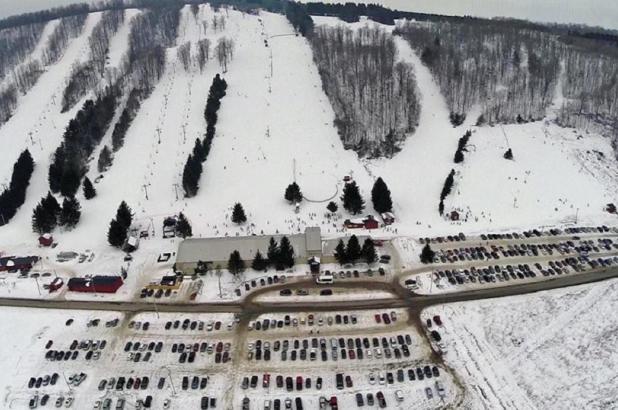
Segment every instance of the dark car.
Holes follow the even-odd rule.
[[[157,387],[159,390],[163,389],[163,388],[165,385],[165,377],[160,377],[158,382]]]

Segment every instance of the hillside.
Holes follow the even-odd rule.
[[[310,44],[303,36],[296,36],[285,16],[261,11],[258,16],[226,8],[216,10],[206,4],[195,8],[186,5],[180,10],[174,38],[170,42],[155,33],[153,38],[164,50],[164,71],[144,73],[134,71],[141,66],[131,63],[130,32],[138,16],[151,11],[129,9],[109,41],[109,50],[105,58],[107,72],[148,75],[148,90],[108,171],[98,172],[96,163],[103,145],[111,145],[111,134],[134,82],[121,81],[123,91],[111,124],[89,158],[87,175],[94,183],[98,196],[85,201],[81,188],[76,196],[82,207],[81,221],[72,232],[56,227],[55,236],[63,250],[94,248],[109,251],[105,234],[120,202],[124,199],[136,214],[134,219],[160,233],[162,217],[183,211],[192,222],[194,236],[220,236],[253,233],[296,232],[309,225],[320,225],[327,236],[343,232],[342,221],[353,216],[340,208],[334,218],[326,218],[326,204],[341,197],[345,175],[354,177],[366,202],[365,214],[373,214],[370,192],[374,179],[382,175],[392,192],[397,224],[378,231],[377,235],[426,235],[432,232],[455,232],[567,223],[573,220],[602,222],[613,217],[602,210],[607,203],[615,201],[616,165],[610,141],[592,132],[563,128],[546,119],[507,126],[474,126],[478,115],[469,115],[463,125],[454,128],[449,121],[450,107],[435,77],[404,38],[394,36],[395,62],[405,63],[413,70],[420,111],[414,132],[405,136],[393,158],[361,159],[355,151],[345,149],[334,120],[336,114],[326,94]],[[105,81],[90,89],[69,111],[62,113],[62,96],[74,66],[90,59],[89,35],[103,15],[99,12],[89,14],[79,35],[69,41],[58,62],[50,63],[32,88],[19,98],[13,115],[0,129],[2,142],[0,181],[8,181],[19,153],[28,147],[37,164],[23,205],[10,223],[0,227],[0,243],[8,247],[17,243],[35,245],[37,235],[31,231],[32,210],[49,189],[47,176],[51,157],[62,140],[64,129],[86,100],[93,97]],[[211,81],[220,72],[228,84],[227,95],[221,100],[215,137],[199,182],[200,188],[195,198],[183,198],[182,169],[197,137],[202,139],[206,129],[204,110]],[[444,201],[446,215],[457,209],[465,221],[451,222],[437,213],[443,183],[452,168],[455,172],[453,192]],[[306,198],[297,214],[283,198],[284,188],[296,178]],[[315,24],[331,27],[342,24],[352,30],[374,25],[389,36],[393,28],[369,22],[344,23],[334,18],[315,17]],[[216,46],[222,38],[234,39],[232,58],[224,64],[216,57]],[[453,163],[458,140],[469,129],[472,133],[463,164]],[[241,201],[247,213],[248,223],[239,227],[230,222],[231,207]],[[201,71],[196,59],[199,40],[210,40],[210,57]],[[185,69],[178,49],[189,41],[191,61]],[[40,43],[50,36],[53,21],[42,31]],[[513,162],[501,157],[509,146],[514,152]],[[548,109],[548,117],[556,117],[556,109]],[[40,54],[41,43],[31,52]]]

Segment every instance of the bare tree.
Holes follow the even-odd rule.
[[[187,42],[177,47],[177,56],[178,58],[181,62],[183,66],[184,70],[188,72],[190,70],[191,62],[191,42]]]
[[[225,37],[221,37],[218,42],[215,48],[215,53],[217,57],[220,66],[223,72],[226,74],[229,62],[233,59],[234,47],[234,42],[231,38]]]
[[[198,41],[197,46],[197,59],[198,65],[200,69],[200,73],[204,69],[205,65],[209,58],[210,48],[210,39],[203,39]]]

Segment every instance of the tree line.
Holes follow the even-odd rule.
[[[348,240],[346,245],[342,239],[338,243],[335,249],[335,257],[341,266],[347,263],[355,263],[362,259],[365,262],[369,264],[374,263],[377,259],[377,253],[375,249],[375,246],[371,238],[366,238],[361,248],[360,243],[356,235],[352,235]]]
[[[104,75],[104,69],[107,55],[109,51],[109,45],[111,38],[117,31],[124,19],[124,10],[110,10],[103,13],[101,19],[95,26],[89,38],[90,54],[88,60],[73,67],[67,84],[63,93],[61,112],[65,112],[72,108],[80,99],[86,95],[89,90],[93,89]]]
[[[61,145],[56,149],[49,168],[48,179],[51,191],[55,193],[59,192],[66,197],[71,197],[75,195],[87,170],[87,162],[94,149],[101,140],[109,126],[114,115],[117,97],[117,90],[108,87],[105,94],[93,100],[87,100],[75,116],[66,127]]]
[[[185,197],[193,197],[197,194],[199,187],[199,182],[203,168],[202,163],[206,161],[215,135],[219,109],[221,104],[221,99],[226,95],[227,83],[219,74],[216,74],[211,85],[204,113],[207,126],[205,135],[202,141],[197,137],[192,153],[188,157],[183,170],[182,183],[185,193]]]
[[[7,224],[14,216],[19,208],[25,202],[26,190],[29,185],[31,176],[34,169],[34,162],[30,152],[26,149],[21,153],[13,167],[11,178],[9,185],[0,195],[0,226]]]

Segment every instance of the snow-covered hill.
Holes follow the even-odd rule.
[[[217,11],[203,4],[195,15],[189,6],[182,8],[176,44],[166,50],[166,73],[142,105],[110,167],[100,178],[95,165],[99,150],[95,150],[88,175],[93,180],[99,196],[88,201],[78,194],[82,207],[81,222],[73,232],[55,231],[61,249],[109,248],[106,239],[108,225],[122,199],[133,208],[137,220],[154,225],[159,237],[162,217],[182,211],[192,220],[194,236],[219,236],[252,233],[296,232],[308,225],[320,225],[327,236],[342,232],[342,221],[351,216],[340,209],[335,219],[325,218],[326,205],[330,199],[340,202],[344,175],[350,175],[358,182],[367,205],[366,214],[375,214],[371,206],[370,192],[374,179],[381,175],[391,189],[398,223],[376,233],[380,235],[426,235],[432,232],[458,232],[565,223],[575,219],[604,222],[612,218],[602,210],[606,203],[618,201],[615,193],[617,165],[608,141],[599,136],[557,126],[545,121],[505,127],[450,126],[447,106],[434,79],[405,41],[396,38],[399,60],[410,63],[415,69],[421,102],[419,128],[405,141],[402,151],[392,159],[360,160],[353,151],[345,150],[333,124],[334,113],[325,94],[306,38],[296,36],[285,16],[264,12],[254,15],[223,8]],[[20,99],[14,116],[0,129],[0,181],[7,183],[18,154],[27,147],[37,162],[25,203],[11,222],[0,228],[0,246],[35,245],[37,236],[31,229],[32,209],[48,189],[47,175],[51,155],[60,143],[64,128],[82,104],[61,115],[61,95],[72,65],[87,58],[89,33],[100,18],[100,12],[89,15],[81,35],[71,41],[60,60],[45,71],[33,88]],[[181,171],[196,138],[202,138],[206,128],[203,113],[211,81],[216,73],[222,73],[228,84],[227,95],[222,99],[216,135],[202,175],[197,197],[183,199]],[[227,72],[223,73],[213,51],[202,73],[195,63],[186,72],[177,56],[177,47],[189,41],[195,54],[196,42],[207,37],[213,47],[222,36],[234,39],[235,47]],[[127,49],[129,25],[139,10],[127,10],[124,23],[111,39],[107,65],[119,66]],[[454,223],[438,215],[439,196],[444,180],[452,168],[456,171],[453,193],[445,200],[445,211],[458,210],[466,220]],[[283,199],[284,188],[296,178],[307,200],[302,202],[299,214]],[[470,128],[473,132],[463,164],[452,163],[458,139]],[[248,214],[248,223],[238,228],[230,222],[231,206],[240,201]],[[345,24],[333,18],[315,18],[316,24]],[[225,17],[225,28],[213,27],[214,16]],[[501,157],[508,146],[514,150],[514,162]],[[98,148],[110,142],[112,126]],[[365,22],[348,25],[354,29]]]

